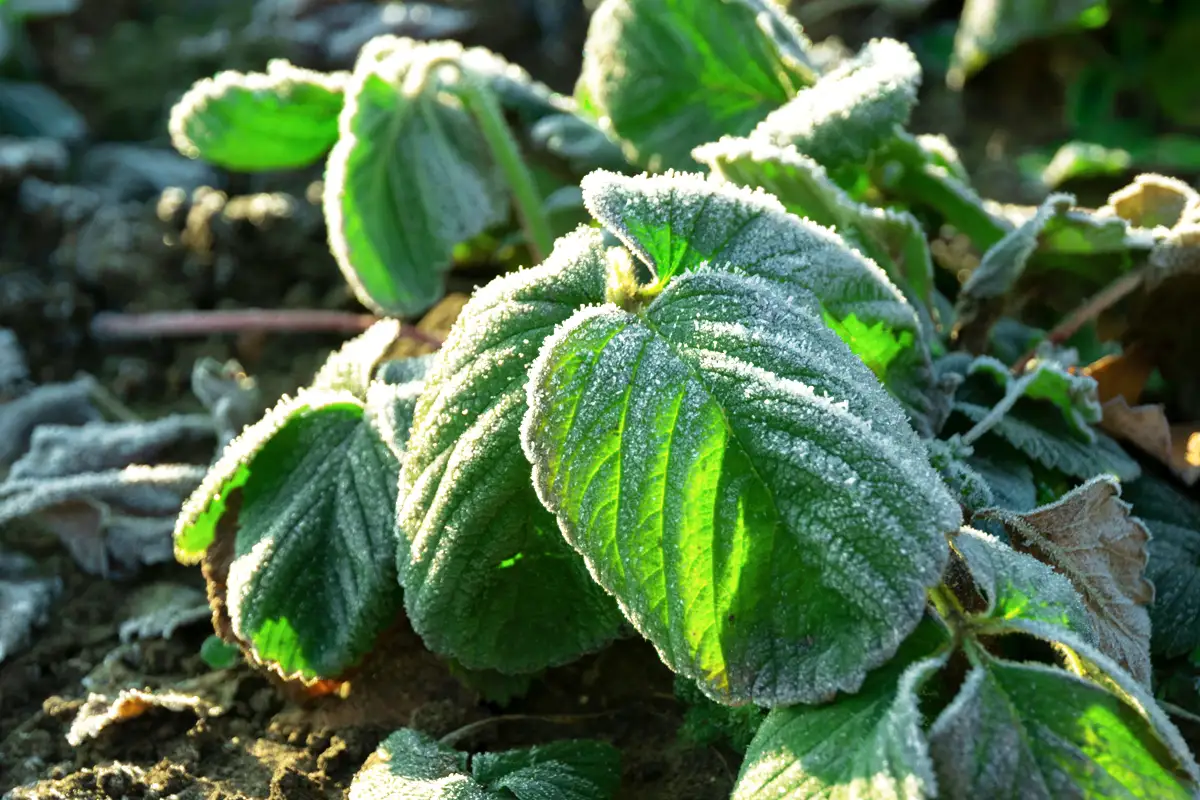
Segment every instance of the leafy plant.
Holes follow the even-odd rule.
[[[948,143],[904,131],[920,74],[903,44],[876,40],[854,58],[819,75],[797,24],[768,1],[607,0],[595,15],[575,104],[555,112],[615,138],[628,156],[649,167],[702,163],[709,173],[590,171],[580,186],[592,223],[561,237],[541,264],[501,276],[476,292],[434,356],[392,358],[402,325],[386,318],[333,355],[311,383],[233,441],[180,515],[174,543],[182,561],[203,561],[221,633],[257,663],[306,682],[347,679],[401,614],[457,674],[503,676],[517,686],[633,631],[654,646],[664,664],[715,704],[768,710],[745,754],[734,797],[1193,796],[1200,778],[1188,746],[1150,693],[1151,619],[1175,628],[1152,639],[1175,654],[1195,638],[1196,620],[1180,610],[1185,591],[1121,496],[1123,480],[1137,487],[1142,465],[1096,426],[1103,418],[1098,380],[1081,372],[1060,328],[1035,334],[1037,350],[993,346],[1023,281],[1050,273],[1106,275],[1168,282],[1187,269],[1190,239],[1130,221],[1127,197],[1092,215],[1060,195],[1014,219],[981,202]],[[482,231],[496,206],[457,200],[488,195],[488,175],[516,175],[498,148],[450,147],[473,138],[492,144],[490,101],[505,92],[542,99],[482,52],[385,38],[366,46],[348,83],[326,182],[332,245],[396,246],[376,262],[343,247],[343,266],[379,308],[414,310],[436,294],[429,276],[403,267],[402,249],[467,237],[462,214]],[[573,744],[514,754],[464,755],[407,728],[393,735],[356,781],[358,796],[610,796],[617,786],[578,766]],[[965,232],[981,258],[962,286],[935,273],[925,226],[943,223]],[[186,112],[230,121],[301,112],[267,90],[267,99],[234,88]],[[1172,587],[1170,608],[1156,610],[1147,564]],[[254,141],[215,135],[210,152],[251,152]],[[182,126],[202,153],[207,123]],[[419,177],[446,168],[436,194]]]

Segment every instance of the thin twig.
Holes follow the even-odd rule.
[[[169,337],[173,338],[261,332],[300,333],[330,332],[361,333],[379,319],[375,315],[322,310],[294,309],[237,309],[227,310],[165,311],[140,314],[127,314],[116,312],[102,312],[96,315],[91,324],[91,333],[96,340],[105,341]],[[402,324],[401,335],[440,348],[441,340],[409,324]]]
[[[1168,713],[1186,720],[1193,723],[1200,724],[1200,716],[1174,704],[1163,700],[1157,700],[1158,704]]]
[[[494,724],[509,721],[537,721],[558,724],[572,724],[586,720],[612,716],[620,713],[621,709],[614,709],[607,711],[584,714],[566,715],[513,714],[488,717],[465,725],[441,737],[440,743],[448,746],[452,746],[479,730]]]
[[[1052,329],[1043,341],[1056,345],[1061,345],[1073,336],[1078,330],[1139,288],[1154,267],[1148,265],[1128,273],[1110,284],[1079,306]],[[1013,374],[1020,374],[1028,363],[1036,356],[1036,346],[1028,351],[1012,366]]]

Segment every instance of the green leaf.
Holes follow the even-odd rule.
[[[1016,800],[1107,797],[1186,798],[1193,796],[1171,763],[1168,752],[1145,719],[1119,697],[1094,684],[1058,668],[1032,663],[1020,664],[987,657],[979,658],[953,702],[944,710],[930,729],[929,740],[941,791],[948,797],[1009,798]]]
[[[992,438],[976,443],[973,454],[967,458],[967,464],[985,479],[991,489],[994,505],[1016,511],[1028,511],[1037,506],[1037,491],[1032,471],[1022,455],[1002,441]]]
[[[779,199],[788,212],[836,230],[847,242],[875,261],[898,287],[904,289],[914,307],[927,309],[932,303],[933,279],[932,261],[924,233],[915,217],[907,212],[875,207],[854,201],[844,190],[830,179],[822,166],[792,146],[780,147],[750,138],[726,138],[701,146],[693,152],[694,158],[708,167],[717,178],[737,185],[762,189]]]
[[[851,249],[834,232],[791,215],[771,195],[686,174],[630,177],[597,170],[583,179],[584,199],[591,213],[620,239],[655,275],[660,287],[671,277],[709,263],[764,277],[792,292],[812,291],[851,348],[893,390],[928,433],[939,426],[949,411],[938,409],[937,389],[916,313],[878,265]]]
[[[930,440],[926,442],[931,463],[938,471],[949,489],[954,492],[960,504],[971,511],[992,505],[993,499],[990,487],[984,478],[968,465],[966,459],[972,452],[970,447],[962,444],[955,436],[950,440]]]
[[[1123,149],[1106,147],[1096,143],[1080,141],[1070,141],[1060,146],[1040,170],[1040,179],[1049,188],[1053,189],[1069,181],[1084,178],[1118,176],[1131,168],[1131,157],[1129,152]]]
[[[1135,480],[1141,473],[1141,468],[1114,440],[1102,433],[1096,431],[1096,442],[1090,443],[1080,441],[1055,408],[1019,406],[999,420],[986,434],[999,436],[1028,457],[1048,468],[1057,470],[1069,476],[1085,480],[1099,474],[1111,474],[1124,481]],[[956,400],[953,408],[976,423],[987,417],[990,408],[972,402]]]
[[[961,88],[967,79],[990,61],[1010,51],[1026,40],[1053,35],[1074,29],[1099,27],[1107,22],[1109,14],[1106,0],[971,0],[966,0],[954,44],[954,49],[947,81],[952,88]]]
[[[977,587],[987,601],[987,608],[979,617],[992,620],[1031,619],[1072,629],[1087,640],[1094,641],[1094,632],[1081,598],[1068,580],[1049,566],[1029,555],[1014,550],[994,537],[965,526],[952,541],[952,547],[962,557]]]
[[[338,116],[343,107],[343,90],[347,77],[345,73],[326,74],[296,67],[283,58],[269,61],[266,73],[221,72],[194,84],[171,110],[169,126],[173,145],[184,155],[205,160],[231,170],[249,172],[300,168],[314,163],[333,147],[338,137]]]
[[[386,798],[406,798],[410,800],[569,800],[609,800],[615,796],[620,777],[618,750],[604,742],[584,740],[564,741],[518,750],[477,754],[471,757],[420,732],[405,727],[388,736],[355,777],[349,790],[349,800],[382,800]]]
[[[916,102],[921,73],[915,57],[906,45],[890,39],[876,39],[865,45],[859,53],[819,79],[815,85],[801,91],[791,100],[767,116],[752,132],[750,137],[778,146],[791,145],[829,170],[848,164],[861,165],[881,145],[894,137],[897,127],[905,125]]]
[[[576,95],[582,110],[593,114],[609,135],[621,141],[630,160],[652,170],[695,167],[689,155],[694,147],[726,135],[745,135],[770,112],[816,80],[817,73],[807,54],[810,45],[798,25],[774,0],[605,0],[592,15]]]
[[[592,228],[561,238],[546,264],[492,281],[467,304],[441,350],[418,407],[402,472],[398,527],[405,543],[399,556],[407,610],[414,626],[434,652],[459,659],[465,667],[523,673],[568,661],[604,645],[616,636],[622,619],[612,600],[592,581],[585,566],[559,534],[555,520],[540,505],[530,483],[530,468],[521,451],[518,430],[526,408],[527,369],[545,338],[580,306],[604,301],[606,267],[602,234]]]
[[[346,391],[360,398],[364,398],[377,369],[401,335],[401,322],[394,319],[384,319],[373,324],[363,333],[349,340],[328,357],[311,382],[310,388],[328,391]],[[421,379],[428,372],[429,358],[423,358],[396,361],[395,371],[386,382],[399,384]]]
[[[913,640],[929,638],[915,634],[893,661],[870,674],[857,694],[839,697],[825,705],[776,708],[768,715],[748,751],[732,795],[733,800],[749,800],[766,797],[786,799],[855,797],[865,800],[907,800],[935,796],[936,782],[922,726],[917,694],[924,683],[946,663],[946,654],[916,659],[929,653],[913,646]],[[932,641],[945,641],[944,633]],[[926,622],[926,629],[937,624]]]
[[[176,556],[187,564],[200,560],[217,538],[219,525],[227,515],[237,531],[231,548],[233,559],[221,588],[234,633],[254,658],[284,674],[307,679],[337,677],[369,650],[379,632],[393,622],[400,604],[392,526],[396,501],[396,479],[406,431],[402,423],[416,399],[423,375],[402,384],[372,383],[360,397],[346,391],[302,390],[296,398],[287,398],[232,442],[184,507],[175,529]],[[241,496],[231,516],[229,505],[234,494]]]
[[[882,391],[869,371],[825,325],[816,303],[760,278],[709,269],[678,277],[638,316],[609,305],[580,311],[547,341],[530,371],[530,407],[521,432],[540,499],[556,514],[565,538],[583,554],[595,579],[616,597],[626,615],[675,672],[694,679],[711,698],[734,704],[749,701],[769,705],[817,701],[833,692],[856,690],[868,670],[886,661],[923,615],[926,587],[937,581],[948,554],[944,537],[962,518],[896,403]]]
[[[497,56],[449,42],[422,43],[387,36],[375,38],[362,50],[346,89],[346,103],[339,119],[339,139],[328,160],[324,199],[331,248],[343,273],[362,302],[378,312],[400,316],[416,314],[431,306],[443,293],[443,273],[450,267],[455,246],[508,219],[509,205],[506,184],[471,113],[453,95],[462,70],[474,74],[497,69]]]
[[[1096,441],[1096,431],[1092,426],[1100,422],[1103,416],[1095,379],[1085,375],[1073,373],[1052,359],[1036,358],[1029,362],[1020,376],[1014,376],[1004,363],[989,356],[979,356],[971,363],[967,371],[968,376],[983,375],[990,377],[1004,393],[1014,392],[1027,399],[1045,401],[1057,407],[1070,429],[1081,440],[1090,443]]]

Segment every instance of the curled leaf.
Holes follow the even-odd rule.
[[[1020,375],[1014,376],[1004,363],[989,356],[980,356],[972,362],[967,371],[967,375],[987,375],[1007,394],[1016,393],[1028,399],[1048,402],[1057,407],[1072,431],[1082,440],[1090,443],[1095,441],[1096,435],[1092,426],[1102,420],[1102,409],[1098,397],[1096,380],[1088,376],[1074,373],[1051,358],[1035,358],[1028,362]]]
[[[1102,475],[1069,492],[1057,501],[1024,514],[996,509],[979,512],[978,517],[997,519],[1007,527],[1017,548],[1035,555],[1065,574],[1085,601],[1097,637],[1099,649],[1121,664],[1140,682],[1150,684],[1150,620],[1148,607],[1155,597],[1154,585],[1146,578],[1149,532],[1141,521],[1130,515],[1130,505],[1120,500],[1120,483]]]

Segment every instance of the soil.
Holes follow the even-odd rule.
[[[125,686],[166,688],[215,678],[198,653],[212,627],[205,621],[182,627],[169,638],[122,643],[119,632],[123,606],[139,589],[159,581],[204,588],[199,570],[169,564],[120,582],[83,573],[61,552],[46,546],[34,553],[47,573],[61,575],[65,589],[30,648],[0,663],[0,791],[7,798],[169,798],[219,800],[242,798],[341,798],[358,768],[388,732],[405,725],[440,736],[487,719],[457,744],[466,749],[505,749],[567,736],[606,738],[623,751],[622,798],[726,798],[741,757],[728,747],[691,745],[676,736],[687,708],[673,696],[673,677],[646,643],[628,640],[541,677],[527,695],[502,708],[466,688],[401,620],[345,696],[305,694],[241,663],[216,674],[229,699],[218,714],[154,709],[112,725],[75,748],[66,735],[99,676],[123,677]],[[266,403],[306,382],[343,335],[235,336],[115,343],[93,339],[88,327],[97,312],[231,307],[318,308],[359,311],[325,246],[319,205],[310,198],[319,170],[263,177],[215,176],[230,198],[262,191],[291,193],[292,212],[262,219],[231,213],[229,200],[199,191],[165,211],[156,193],[104,199],[116,210],[125,237],[99,244],[61,213],[46,218],[20,211],[16,186],[0,184],[0,320],[19,335],[36,383],[70,379],[79,371],[90,371],[126,406],[146,418],[199,408],[187,384],[196,357],[237,358],[258,380]],[[178,69],[158,70],[159,53],[174,53],[217,24],[196,17],[201,3],[89,0],[69,19],[30,25],[30,41],[46,81],[81,108],[97,139],[165,143],[164,109],[195,79],[222,68],[262,66],[264,54],[250,45],[183,60]],[[1025,90],[1046,67],[1046,54],[1033,48],[1019,73],[984,73],[963,99],[928,90],[915,129],[949,132],[961,148],[984,193],[1011,201],[1033,201],[1011,162],[1021,146],[1055,139],[1060,95],[1030,97]],[[577,64],[564,68],[559,53],[579,48],[583,24],[578,20],[549,47],[520,29],[494,45],[560,90],[569,90]],[[841,29],[814,31],[814,35],[839,34],[851,46],[887,33],[848,13]],[[28,530],[0,527],[0,540],[28,548]],[[465,272],[455,276],[453,288],[465,292],[489,275]],[[121,48],[102,46],[107,33],[120,34]],[[226,20],[237,3],[215,3]]]

